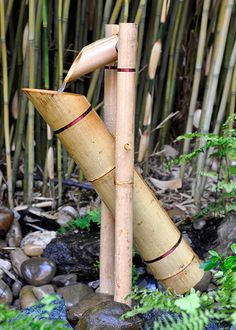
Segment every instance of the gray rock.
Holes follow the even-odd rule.
[[[0,278],[0,304],[7,304],[7,305],[12,303],[13,297],[12,293],[10,289],[6,283],[2,280]]]
[[[21,243],[22,237],[22,233],[21,228],[19,222],[17,218],[14,218],[13,224],[12,225],[10,229],[7,234],[6,239],[8,246],[15,247],[19,247]]]
[[[59,275],[54,277],[52,281],[52,285],[53,284],[58,287],[64,287],[78,283],[77,282],[77,275],[75,274],[62,274],[64,275]]]
[[[55,263],[47,258],[36,257],[38,258],[33,258],[29,259],[22,263],[21,267],[21,271],[24,278],[28,283],[34,286],[40,286],[46,284],[47,284],[51,281],[54,276],[56,272],[56,267]]]
[[[79,322],[78,321],[86,311],[98,305],[102,302],[111,301],[113,301],[113,296],[107,294],[97,293],[92,293],[92,294],[84,298],[77,304],[68,310],[68,318],[71,322],[75,323]]]
[[[68,286],[63,288],[59,288],[57,291],[58,294],[62,295],[65,301],[65,304],[68,309],[79,303],[81,300],[82,299],[92,293],[93,293],[93,291],[90,287],[86,285],[81,283],[76,283],[78,284]]]
[[[12,266],[15,272],[21,277],[22,277],[21,268],[22,263],[27,260],[29,259],[20,248],[18,248],[10,252],[10,257],[12,264]]]
[[[216,248],[214,249],[219,253],[230,252],[230,247],[233,242],[234,242],[234,238],[236,235],[236,215],[234,214],[230,214],[225,217],[225,218],[221,223],[217,230],[218,238],[218,244]]]
[[[193,223],[193,228],[196,230],[200,230],[206,225],[206,221],[203,219],[196,219],[198,220],[194,220]]]
[[[21,282],[17,281],[13,283],[12,288],[12,292],[14,297],[18,297],[21,290],[22,286]]]
[[[78,216],[78,211],[74,208],[70,206],[64,206],[59,209],[58,219],[56,220],[59,225],[63,226],[68,222],[74,219]]]
[[[136,330],[143,329],[143,322],[140,318],[136,316],[128,319],[122,320],[120,318],[124,313],[130,310],[128,306],[124,304],[116,302],[103,302],[85,312],[79,321],[75,329],[80,330],[119,330],[123,329],[128,330]]]
[[[56,293],[55,292],[55,291],[52,285],[45,285],[43,286],[37,287],[33,287],[33,292],[36,297],[38,300],[42,299],[45,295],[52,294]]]
[[[35,245],[38,249],[39,247],[43,249],[47,246],[45,245],[49,244],[56,236],[56,232],[54,231],[42,230],[44,231],[37,231],[30,233],[24,237],[21,243],[21,248],[25,248],[28,245],[33,246],[31,245]]]
[[[99,259],[99,234],[91,233],[87,231],[78,231],[76,232],[69,232],[58,235],[56,239],[52,240],[47,246],[44,251],[43,256],[47,257],[55,262],[57,266],[58,272],[63,273],[76,273],[79,280],[86,280],[84,279],[92,280],[98,278],[98,269],[94,266]]]

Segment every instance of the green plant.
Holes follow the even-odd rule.
[[[221,135],[210,133],[206,134],[198,133],[191,133],[182,135],[177,138],[177,141],[194,138],[197,139],[204,139],[205,143],[204,145],[187,154],[182,155],[177,159],[172,161],[172,164],[176,163],[180,164],[192,161],[194,159],[201,153],[208,153],[208,158],[206,164],[206,170],[201,172],[201,175],[212,179],[213,181],[210,189],[215,193],[215,201],[209,204],[199,215],[203,215],[213,211],[217,213],[217,215],[224,215],[229,212],[236,210],[235,195],[236,197],[236,129],[232,128],[236,119],[236,114],[229,116],[229,117],[223,126]],[[209,170],[213,160],[217,160],[217,170]]]
[[[83,217],[79,217],[74,220],[69,221],[66,225],[58,229],[58,232],[63,233],[68,231],[72,231],[78,229],[83,229],[90,230],[90,226],[93,224],[95,224],[100,225],[101,221],[101,209],[99,209],[92,211],[88,211],[88,213]]]
[[[189,330],[194,329],[203,330],[211,321],[221,322],[222,330],[223,324],[227,324],[227,330],[230,323],[236,326],[236,244],[232,243],[231,250],[234,256],[225,257],[212,250],[209,252],[211,256],[210,260],[201,265],[206,270],[220,267],[220,271],[215,273],[214,277],[217,282],[218,286],[217,290],[206,293],[201,293],[193,289],[185,295],[174,296],[169,291],[163,292],[158,291],[152,292],[146,289],[140,290],[136,288],[132,294],[132,298],[138,302],[137,306],[133,310],[126,313],[123,317],[131,317],[135,315],[149,312],[153,310],[158,310],[160,316],[154,323],[154,329],[163,330]]]

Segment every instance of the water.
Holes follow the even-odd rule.
[[[58,93],[61,93],[65,90],[66,86],[66,82],[63,82],[59,89],[58,88]]]

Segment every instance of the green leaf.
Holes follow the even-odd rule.
[[[217,263],[218,262],[214,262],[211,260],[210,260],[203,262],[200,266],[200,268],[204,269],[204,271],[208,271],[216,267]]]
[[[194,313],[200,306],[200,299],[197,293],[196,292],[192,292],[192,293],[185,297],[179,298],[175,301],[175,305],[179,307],[180,309],[185,311],[188,313]]]
[[[231,256],[225,259],[227,260],[224,261],[224,265],[226,269],[231,269],[231,268],[236,266],[236,256]]]
[[[231,249],[236,255],[236,243],[234,243],[231,245]]]
[[[214,250],[209,250],[208,253],[212,256],[214,256],[220,259],[221,259],[221,256]]]

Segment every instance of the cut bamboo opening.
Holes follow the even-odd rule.
[[[102,202],[101,209],[101,219],[100,242],[100,293],[114,294],[114,269],[115,243],[115,224],[114,219],[111,213],[107,207],[104,202]],[[117,62],[113,62],[105,66],[104,83],[104,122],[107,128],[114,137],[115,135],[116,118],[117,98]],[[105,31],[106,37],[110,37],[112,35],[117,34],[119,30],[119,26],[114,24],[106,24]]]
[[[92,182],[95,188],[114,216],[115,212],[115,193],[114,174],[115,168],[114,139],[84,96],[70,93],[58,93],[53,91],[30,89],[24,89],[25,93],[35,106],[44,119],[51,127],[54,132],[62,142],[69,153],[79,165],[88,181]],[[154,194],[141,177],[134,170],[134,244],[145,262],[147,263],[155,278],[173,293],[184,293],[194,286],[200,281],[204,274],[203,270],[199,268],[200,261],[188,244],[182,237],[179,231],[173,223],[168,215],[159,203]]]

